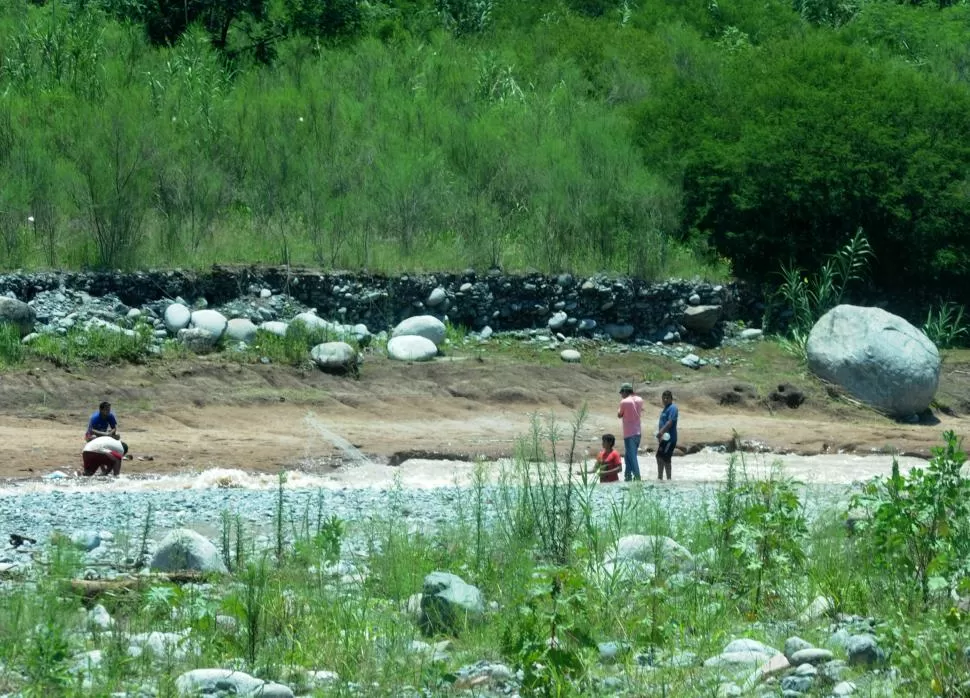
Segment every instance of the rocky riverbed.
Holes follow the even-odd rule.
[[[264,548],[272,547],[279,498],[280,476],[227,469],[214,469],[193,473],[153,477],[79,478],[57,471],[39,479],[10,481],[0,487],[0,533],[15,534],[45,543],[55,531],[104,544],[92,544],[88,556],[92,564],[124,567],[133,563],[134,550],[147,529],[149,545],[173,528],[189,527],[217,541],[227,518],[238,518]],[[349,464],[335,470],[329,465],[284,474],[283,490],[288,536],[292,535],[294,522],[334,516],[349,523],[359,541],[374,521],[394,520],[416,532],[454,526],[471,515],[472,491],[469,487],[477,467],[485,467],[492,483],[485,486],[486,515],[491,521],[508,491],[494,483],[502,471],[510,473],[511,463],[478,466],[470,463],[413,459],[394,467],[371,463]],[[642,506],[654,507],[667,520],[682,520],[698,514],[698,507],[710,506],[713,494],[724,478],[728,457],[714,451],[677,459],[677,481],[654,484],[651,480],[597,487],[592,490],[592,509],[605,517],[614,502],[633,495]],[[786,457],[785,475],[804,484],[804,501],[813,513],[845,498],[851,481],[887,472],[889,459],[884,456]],[[774,459],[748,457],[747,470],[752,477],[769,477]],[[0,552],[0,563],[11,566],[29,559],[27,546]],[[904,457],[901,461],[903,472],[923,461]]]

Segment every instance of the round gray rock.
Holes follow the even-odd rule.
[[[216,669],[197,669],[181,674],[176,680],[176,689],[179,695],[187,697],[203,696],[236,696],[243,698],[292,698],[294,694],[289,688],[281,684],[267,682],[240,671],[214,668]]]
[[[205,309],[196,311],[191,314],[191,327],[204,330],[210,334],[218,341],[226,331],[228,324],[226,317],[219,312],[214,310]]]
[[[652,562],[659,560],[666,566],[676,569],[689,569],[693,563],[693,557],[690,551],[669,537],[661,536],[633,534],[622,537],[617,542],[615,550],[608,553],[606,558],[616,560],[633,560],[643,562]]]
[[[484,601],[480,590],[454,574],[438,571],[428,574],[424,579],[421,602],[421,613],[419,624],[423,631],[428,634],[442,632],[457,634],[465,624],[480,619],[484,613]]]
[[[412,335],[393,337],[387,344],[387,351],[390,359],[402,361],[425,361],[430,360],[436,356],[438,351],[433,341],[422,336]]]
[[[227,573],[227,569],[216,547],[207,539],[191,529],[176,529],[169,532],[160,542],[150,565],[152,570],[164,572],[193,571],[208,573]]]
[[[561,352],[560,356],[562,361],[569,363],[579,363],[581,360],[581,356],[580,352],[574,349],[566,349]]]
[[[285,337],[289,326],[288,323],[280,321],[266,321],[259,324],[258,329],[275,335],[281,337]]]
[[[392,338],[411,336],[425,337],[437,347],[443,343],[446,333],[445,325],[439,319],[429,315],[422,315],[408,318],[397,325],[392,332]]]
[[[627,324],[621,324],[611,323],[604,326],[603,330],[615,341],[623,341],[628,339],[633,336],[635,329],[633,325]]]
[[[804,664],[817,665],[832,660],[834,656],[830,650],[819,648],[804,648],[793,653],[789,659],[792,665],[796,666]]]
[[[720,305],[699,305],[686,308],[681,319],[681,324],[689,330],[696,332],[709,332],[713,330],[721,318],[722,313],[722,309]]]
[[[357,351],[346,342],[329,342],[316,345],[310,351],[311,358],[318,367],[326,371],[349,371],[355,369],[359,359]]]
[[[291,324],[303,323],[308,330],[320,330],[329,332],[334,330],[334,323],[319,317],[313,312],[304,312],[297,315],[292,319]]]
[[[70,537],[71,543],[77,548],[88,552],[92,551],[100,546],[102,541],[98,532],[94,531],[74,531]]]
[[[228,321],[226,331],[226,335],[230,340],[248,343],[254,342],[256,336],[257,328],[253,322],[247,318],[233,318]]]
[[[17,327],[21,337],[28,335],[33,331],[36,315],[34,309],[28,304],[16,299],[10,298],[6,296],[0,296],[0,323],[8,323]]]
[[[175,334],[181,329],[187,328],[191,320],[192,313],[186,306],[180,303],[173,303],[165,309],[163,319],[166,327],[170,333]]]
[[[548,321],[548,327],[553,330],[559,330],[566,324],[568,317],[566,313],[562,311],[560,311],[553,314]]]
[[[896,416],[909,416],[929,408],[938,387],[940,368],[940,357],[937,348],[924,333],[902,318],[877,308],[840,305],[826,313],[812,328],[807,344],[808,367],[820,378],[840,385],[857,398],[880,410]]]
[[[445,289],[439,286],[437,287],[431,292],[426,300],[426,305],[430,307],[436,307],[446,300],[447,297]]]
[[[845,649],[848,656],[848,663],[851,665],[872,665],[884,659],[884,652],[878,646],[876,638],[870,634],[861,634],[850,636],[845,642]]]
[[[218,340],[219,339],[204,329],[192,327],[179,330],[177,335],[178,341],[182,344],[190,351],[201,354],[214,350]]]

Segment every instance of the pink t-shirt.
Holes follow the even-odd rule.
[[[643,409],[643,399],[636,395],[631,395],[621,400],[619,410],[620,416],[622,420],[624,438],[641,435],[641,417]]]

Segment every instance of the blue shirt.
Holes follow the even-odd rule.
[[[101,417],[100,411],[93,414],[90,418],[86,435],[91,435],[95,431],[107,432],[117,427],[116,417],[113,412],[109,412],[109,415],[105,418]]]
[[[679,413],[676,404],[672,403],[662,410],[658,423],[658,432],[668,421],[673,423],[668,431],[672,442],[677,442],[677,425]]]

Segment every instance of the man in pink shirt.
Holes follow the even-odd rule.
[[[624,441],[624,458],[625,464],[624,481],[641,480],[637,454],[641,438],[641,417],[643,409],[643,400],[634,393],[632,383],[623,383],[620,388],[621,401],[619,406],[618,417],[622,420]]]

